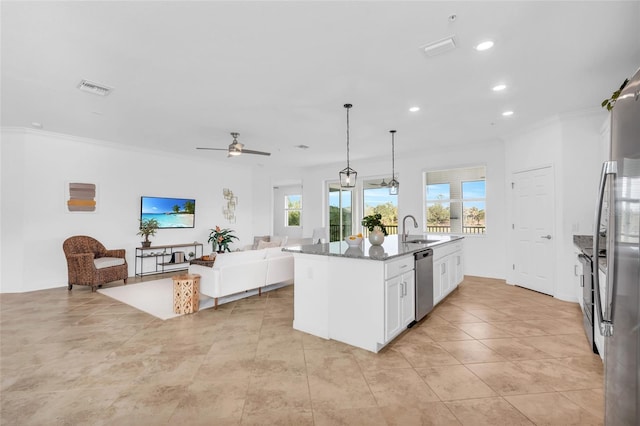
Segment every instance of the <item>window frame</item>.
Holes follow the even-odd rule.
[[[284,228],[300,228],[302,224],[303,202],[302,194],[284,194]],[[299,212],[299,223],[296,225],[289,225],[290,212]],[[289,208],[289,197],[299,197],[300,206],[295,208]]]
[[[487,168],[486,164],[479,164],[460,167],[455,167],[433,170],[423,170],[423,215],[424,231],[430,233],[448,235],[473,236],[487,236],[486,218],[487,210],[487,181],[486,176]],[[449,231],[442,231],[438,230],[430,231],[428,227],[446,226],[448,225],[429,225],[428,221],[429,209],[430,205],[438,203],[448,205],[449,211]],[[464,208],[465,203],[477,203],[482,202],[484,206],[483,226],[465,226],[465,220]],[[469,182],[484,182],[484,198],[472,197],[474,198],[464,198],[463,185]],[[444,184],[449,185],[449,199],[429,199],[428,190],[428,185],[442,185]],[[436,183],[429,183],[428,177],[430,173],[444,173],[447,181],[439,181]],[[465,173],[473,173],[473,169],[483,169],[477,172],[482,176],[475,177],[465,176]],[[480,230],[480,232],[465,232],[465,228]],[[459,198],[452,198],[452,194],[459,190]],[[459,217],[452,211],[459,210]],[[459,184],[459,188],[454,187]]]

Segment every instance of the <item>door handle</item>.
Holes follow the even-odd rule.
[[[552,239],[552,236],[548,234],[549,235],[542,236],[539,238],[548,239],[548,240]]]

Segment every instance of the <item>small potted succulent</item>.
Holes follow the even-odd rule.
[[[141,241],[142,247],[150,247],[151,243],[148,236],[154,236],[159,226],[158,220],[154,219],[139,219],[139,231],[136,235],[144,236],[144,241]]]

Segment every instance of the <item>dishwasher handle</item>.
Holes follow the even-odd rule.
[[[433,255],[433,251],[430,249],[428,249],[414,254],[415,259],[418,260],[428,257]]]

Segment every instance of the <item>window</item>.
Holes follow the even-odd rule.
[[[302,203],[302,195],[285,195],[284,199],[285,203],[285,227],[299,227],[301,223]]]
[[[375,214],[381,214],[382,218],[382,222],[385,226],[388,235],[398,234],[398,195],[389,195],[389,187],[378,179],[376,180],[364,180],[363,185],[363,216]],[[369,234],[367,229],[361,230],[365,236]]]
[[[425,172],[425,198],[426,226],[427,232],[442,233],[485,234],[486,208],[486,169],[483,165],[477,167]]]

